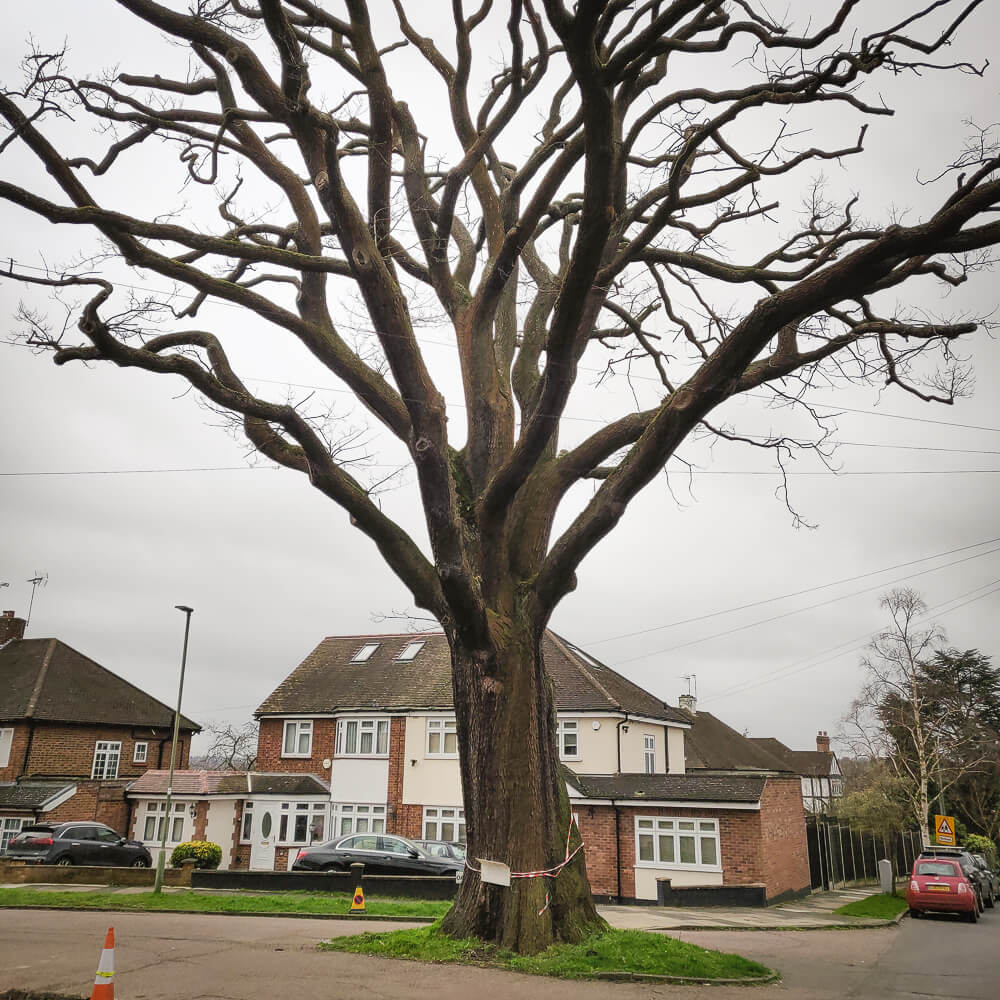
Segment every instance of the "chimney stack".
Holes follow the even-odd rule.
[[[824,752],[830,752],[830,739],[826,731],[819,731],[816,738],[816,745],[817,751]]]
[[[691,694],[681,694],[678,699],[678,704],[680,709],[691,715],[696,715],[696,707],[697,701],[695,696]]]
[[[23,638],[26,625],[25,619],[16,617],[14,610],[4,610],[0,622],[0,646],[1,646],[12,640],[18,640]]]

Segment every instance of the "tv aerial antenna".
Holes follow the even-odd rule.
[[[28,612],[25,624],[25,631],[30,621],[36,591],[40,586],[43,587],[48,583],[48,574],[36,571],[34,576],[25,582],[27,582],[32,585],[32,589]]]
[[[690,696],[697,698],[697,675],[692,673],[693,674],[681,675],[681,679],[686,680],[688,688],[687,693]]]

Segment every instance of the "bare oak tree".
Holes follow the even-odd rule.
[[[877,1],[845,0],[775,21],[758,0],[520,0],[479,6],[308,0],[117,0],[122,11],[174,42],[162,64],[88,78],[71,73],[64,52],[33,51],[22,84],[0,95],[4,155],[33,156],[45,183],[0,181],[0,198],[51,224],[98,233],[102,251],[79,266],[37,277],[13,267],[8,278],[55,286],[64,303],[78,291],[80,344],[27,306],[21,316],[27,341],[53,350],[56,363],[103,362],[181,377],[216,408],[236,416],[252,446],[342,506],[449,639],[470,856],[503,860],[520,872],[554,868],[563,860],[570,813],[555,746],[555,707],[539,649],[543,631],[557,603],[575,587],[577,567],[692,434],[716,434],[788,454],[795,437],[755,438],[712,416],[726,400],[755,391],[801,406],[815,380],[882,383],[942,403],[965,391],[967,374],[951,345],[978,328],[975,319],[936,320],[892,303],[904,283],[937,280],[950,290],[987,265],[1000,238],[998,161],[988,131],[944,165],[938,207],[914,224],[879,225],[858,218],[855,199],[836,205],[805,175],[805,211],[795,229],[778,231],[779,201],[802,172],[863,152],[868,120],[891,114],[871,80],[940,69],[980,74],[973,64],[939,60],[983,0],[934,0],[893,24]],[[236,305],[251,320],[303,346],[406,452],[417,481],[429,540],[429,553],[384,512],[336,432],[304,406],[251,390],[231,359],[243,322],[198,325],[194,319],[214,301]],[[581,853],[555,879],[520,879],[508,890],[467,879],[444,927],[525,951],[580,938],[598,924]],[[642,364],[658,379],[657,398],[571,442],[562,423],[585,356],[603,353],[609,375]],[[458,356],[466,425],[449,427],[443,378],[416,335],[420,321],[446,329]],[[163,150],[149,179],[151,201],[174,163],[191,203],[170,196],[138,213],[112,182],[130,178],[152,143]],[[830,108],[857,120],[844,140],[810,145],[787,124],[796,108],[818,122]],[[119,273],[160,276],[191,297],[183,308],[160,296],[127,299]],[[555,517],[575,485],[593,479],[589,500],[568,502],[568,525],[555,537]],[[83,155],[80,129],[90,124],[105,138],[97,155]],[[350,332],[352,300],[361,304],[365,329]],[[217,216],[200,211],[199,193],[214,195]],[[735,234],[753,226],[748,252]]]
[[[198,766],[219,770],[251,771],[256,767],[259,725],[256,721],[252,721],[239,725],[228,723],[214,723],[206,726],[206,733],[213,741],[198,760]]]

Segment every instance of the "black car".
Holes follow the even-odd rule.
[[[5,860],[33,864],[103,866],[149,868],[152,862],[151,854],[143,845],[126,839],[106,825],[89,821],[49,824],[40,823],[24,827],[9,843],[3,854]]]
[[[452,876],[457,878],[464,869],[464,862],[452,858],[434,857],[414,842],[398,836],[369,833],[346,835],[332,841],[300,850],[292,867],[293,871],[347,872],[354,863],[365,864],[365,875],[438,876]]]
[[[466,856],[465,844],[434,840],[415,840],[414,843],[425,850],[429,854],[434,857],[453,859],[464,863]]]
[[[986,878],[989,889],[986,899],[986,906],[993,906],[1000,898],[1000,873],[995,865],[991,867],[985,856],[979,853],[971,853],[971,857]]]
[[[920,854],[919,858],[933,858],[937,857],[954,859],[958,861],[968,881],[975,887],[979,911],[982,912],[985,907],[995,907],[995,898],[991,878],[979,865],[970,853],[959,847],[952,848],[939,846],[924,849]]]

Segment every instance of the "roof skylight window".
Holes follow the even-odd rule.
[[[397,656],[397,661],[413,661],[426,642],[422,640],[420,641],[410,642]]]
[[[380,643],[366,643],[352,657],[351,662],[365,662],[370,658],[379,647]]]

